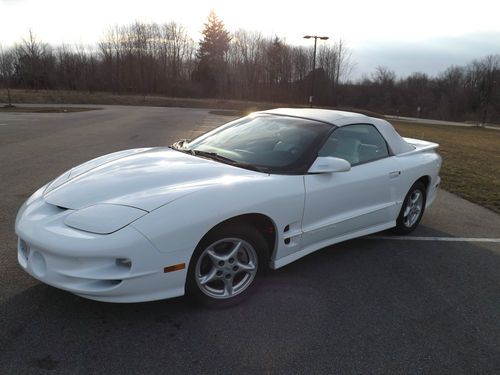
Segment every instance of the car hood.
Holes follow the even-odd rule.
[[[123,151],[92,160],[68,171],[49,184],[44,193],[44,200],[51,204],[70,209],[80,209],[94,204],[105,203],[127,205],[150,211],[175,200],[209,186],[220,184],[234,183],[267,177],[265,174],[244,169],[187,154],[167,148],[152,148]]]

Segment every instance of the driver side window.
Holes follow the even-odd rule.
[[[318,154],[318,156],[331,156],[347,160],[353,165],[365,163],[380,159],[389,156],[387,145],[383,137],[373,125],[365,124],[351,125],[337,128],[328,139]]]

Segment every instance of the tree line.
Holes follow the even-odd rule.
[[[500,121],[500,55],[492,55],[473,61],[465,66],[452,66],[435,78],[419,72],[398,79],[395,72],[386,67],[379,67],[370,75],[356,81],[350,78],[355,65],[349,49],[342,40],[329,43],[318,43],[316,66],[314,71],[312,46],[307,47],[290,45],[283,38],[263,36],[260,32],[239,30],[231,34],[212,10],[205,24],[201,39],[198,43],[190,37],[185,27],[175,22],[162,24],[138,22],[110,28],[95,46],[52,46],[38,39],[31,31],[25,39],[8,49],[0,49],[0,83],[4,88],[43,89],[58,89],[94,92],[98,91],[147,95],[156,94],[180,97],[213,97],[306,104],[310,94],[312,75],[315,75],[314,101],[316,105],[367,109],[383,113],[454,120]]]

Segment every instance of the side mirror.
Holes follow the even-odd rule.
[[[317,174],[332,173],[349,171],[351,168],[351,164],[346,160],[334,157],[326,156],[328,157],[322,157],[318,156],[308,171],[309,174]]]

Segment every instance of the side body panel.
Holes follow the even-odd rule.
[[[273,268],[279,268],[313,252],[336,243],[371,234],[394,227],[405,197],[411,186],[422,177],[428,177],[426,208],[431,205],[436,196],[440,181],[439,172],[441,165],[441,157],[433,149],[406,155],[391,157],[392,161],[391,166],[401,173],[398,178],[391,179],[387,189],[390,193],[390,201],[386,205],[372,198],[377,189],[377,182],[369,168],[370,163],[366,164],[365,177],[359,172],[356,185],[351,185],[352,191],[344,187],[340,189],[343,193],[339,195],[339,200],[334,202],[332,208],[337,204],[339,209],[351,211],[351,215],[333,214],[330,219],[313,225],[310,216],[305,212],[303,221],[304,232],[302,241],[303,245],[300,250],[286,256],[275,259],[272,265]],[[315,179],[306,184],[306,211],[307,209],[307,202],[311,200],[311,185],[318,184],[320,179],[327,181],[336,179],[341,187],[341,181],[348,178],[337,178],[333,175],[316,175]],[[325,210],[327,206],[318,201],[315,208],[320,211]],[[341,172],[347,174],[355,171],[360,166],[356,166],[349,172]],[[320,230],[315,235],[314,230],[323,226],[325,230]],[[360,203],[364,204],[364,208],[354,209]],[[381,193],[382,198],[387,200],[387,195]],[[322,194],[320,189],[312,194]],[[355,198],[361,200],[356,203]],[[327,229],[329,223],[331,229]]]
[[[361,165],[354,166],[350,171],[337,173],[308,175],[304,176],[306,195],[305,209],[302,227],[304,232],[303,245],[308,246],[328,239],[332,239],[353,232],[373,226],[383,224],[394,220],[395,206],[398,197],[400,173],[399,165],[393,157],[389,157]]]

